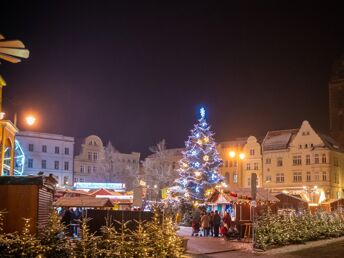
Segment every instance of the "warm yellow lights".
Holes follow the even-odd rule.
[[[204,137],[204,142],[207,143],[209,142],[209,138],[208,137]]]
[[[196,177],[197,177],[201,176],[201,172],[200,171],[196,171],[194,172]]]
[[[237,155],[236,154],[234,151],[230,151],[229,154],[230,157],[233,158]]]
[[[208,161],[209,160],[209,156],[208,155],[204,155],[203,158],[204,161]]]
[[[28,125],[31,126],[36,122],[36,118],[34,116],[30,115],[26,117],[25,120]]]
[[[200,145],[202,144],[202,140],[200,139],[196,142]]]
[[[245,159],[246,155],[244,153],[240,153],[239,156],[240,159],[243,160]]]

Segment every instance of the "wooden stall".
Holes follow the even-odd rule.
[[[321,209],[327,212],[339,211],[343,212],[344,210],[344,199],[330,199],[320,204]]]
[[[85,196],[87,197],[62,197],[60,198],[55,202],[52,204],[56,207],[72,207],[89,208],[108,209],[112,209],[113,205],[110,199],[106,198],[101,198],[89,197]]]
[[[37,225],[43,226],[46,224],[52,205],[55,186],[57,182],[52,176],[47,177],[45,176],[2,176],[0,179],[0,211],[5,211],[4,222],[4,231],[7,232],[21,231],[25,221],[21,218],[30,218],[31,233],[34,234],[38,231]]]
[[[275,196],[279,201],[277,205],[278,212],[281,213],[285,212],[289,213],[293,211],[294,212],[298,212],[306,210],[308,210],[308,202],[296,196],[291,195],[286,193],[278,193],[280,194],[276,194]]]

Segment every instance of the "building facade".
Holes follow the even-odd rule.
[[[296,129],[275,131],[269,131],[266,135],[262,143],[263,159],[263,187],[270,189],[273,192],[287,192],[291,194],[303,196],[311,203],[318,203],[326,199],[336,199],[344,196],[344,180],[344,153],[342,148],[330,137],[316,132],[311,126],[308,121],[304,121],[300,128]]]
[[[67,186],[71,186],[73,182],[73,168],[74,146],[74,138],[57,134],[52,134],[27,131],[23,131],[16,134],[16,137],[25,155],[24,175],[36,175],[40,172],[46,175],[52,174],[58,181],[58,185],[62,187]]]
[[[75,156],[74,163],[74,182],[83,182],[106,183],[124,183],[127,189],[131,189],[136,182],[139,171],[139,165],[140,153],[134,152],[129,154],[121,153],[114,148],[110,142],[105,148],[102,141],[97,135],[92,135],[85,138],[81,146],[81,150],[79,155]]]
[[[225,184],[230,188],[246,188],[251,186],[251,177],[252,173],[257,173],[257,183],[258,187],[262,185],[262,159],[261,146],[256,137],[250,136],[251,137],[237,138],[229,141],[221,142],[217,145],[217,148],[221,158],[223,161],[223,165],[220,169],[220,172],[224,179]]]

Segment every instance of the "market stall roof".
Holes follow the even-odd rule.
[[[105,207],[113,207],[113,204],[110,199],[106,198],[83,197],[82,197],[60,197],[53,205],[56,207],[90,207],[94,208]]]
[[[215,191],[210,197],[207,202],[217,204],[222,204],[229,203],[236,200],[236,198],[231,196],[227,193],[222,193],[218,191]]]
[[[264,201],[277,202],[280,200],[279,199],[275,197],[275,195],[269,192],[269,189],[261,188],[257,188],[256,199],[256,201]],[[230,192],[237,194],[237,196],[236,200],[249,200],[252,198],[251,195],[251,188],[230,188]]]

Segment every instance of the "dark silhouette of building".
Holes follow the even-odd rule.
[[[332,137],[342,145],[344,145],[344,52],[336,61],[334,65],[332,73],[329,84],[329,105],[330,105],[329,109],[330,115],[329,113],[330,121],[330,130]]]

